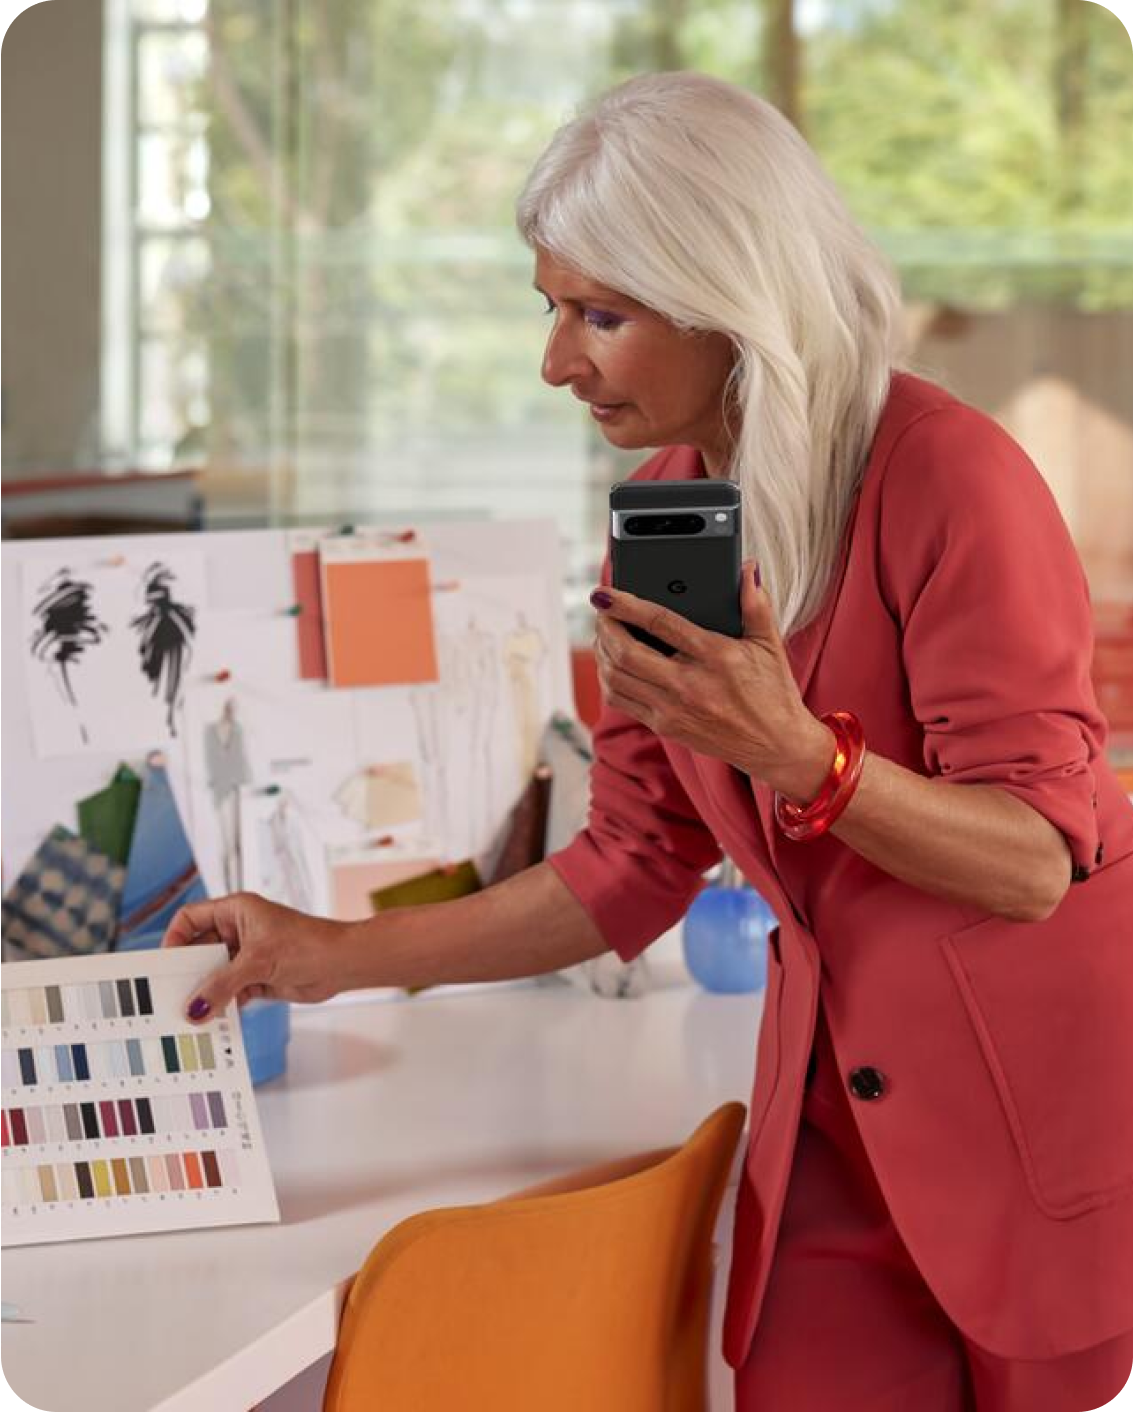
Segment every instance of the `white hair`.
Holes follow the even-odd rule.
[[[727,474],[742,487],[746,554],[757,559],[783,637],[808,624],[822,602],[896,361],[900,292],[894,271],[855,221],[815,155],[793,126],[770,104],[734,85],[692,71],[643,75],[622,83],[557,131],[526,181],[516,207],[517,226],[525,241],[590,278],[637,300],[684,329],[726,333],[737,356],[723,396],[734,436]]]

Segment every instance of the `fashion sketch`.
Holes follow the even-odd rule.
[[[518,759],[521,779],[528,780],[537,762],[543,723],[539,708],[539,679],[541,665],[548,654],[543,634],[528,623],[524,614],[520,613],[515,627],[503,642],[503,658],[511,688],[517,734]]]
[[[436,631],[439,668],[439,684],[414,689],[410,697],[415,720],[425,793],[425,824],[428,837],[442,844],[454,856],[468,857],[487,846],[496,812],[491,746],[495,735],[500,684],[500,661],[493,632],[479,626],[474,615],[456,629]]]
[[[239,799],[240,788],[251,781],[251,773],[245,749],[243,729],[237,717],[237,701],[230,697],[224,704],[220,718],[205,727],[204,736],[205,765],[208,785],[218,817],[225,887],[228,892],[241,887]]]
[[[64,566],[43,586],[45,590],[32,609],[39,625],[31,641],[32,655],[46,663],[64,698],[75,709],[83,744],[88,743],[87,730],[78,715],[79,708],[71,674],[88,648],[99,644],[109,630],[106,624],[98,619],[91,605],[92,584],[73,577],[69,569]]]
[[[259,822],[259,839],[261,880],[268,896],[285,905],[309,912],[315,908],[314,888],[307,860],[303,835],[297,811],[290,796],[285,792],[280,795],[270,814]]]
[[[492,747],[495,734],[497,706],[500,693],[500,661],[495,634],[480,626],[474,616],[469,621],[464,643],[471,685],[472,701],[469,729],[469,786],[467,799],[469,836],[473,843],[471,851],[484,846],[491,835],[493,825],[498,819],[496,800],[496,777],[492,760]]]
[[[147,609],[129,622],[138,635],[142,671],[150,682],[153,695],[162,697],[165,703],[167,727],[172,735],[176,736],[175,711],[181,704],[185,672],[191,657],[192,641],[196,631],[196,608],[174,599],[172,585],[175,575],[166,565],[156,562],[147,568],[143,577],[143,590]]]

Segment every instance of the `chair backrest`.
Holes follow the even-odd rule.
[[[713,1274],[713,1232],[746,1108],[730,1102],[709,1115],[684,1145],[589,1169],[488,1204],[425,1211],[398,1224],[375,1246],[356,1277],[345,1304],[325,1396],[324,1412],[698,1412],[707,1406],[706,1355]]]

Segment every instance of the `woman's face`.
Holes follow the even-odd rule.
[[[721,333],[684,333],[658,314],[630,298],[577,274],[539,247],[536,260],[534,287],[546,297],[553,323],[544,354],[541,376],[552,386],[569,386],[573,394],[588,405],[606,440],[623,450],[689,444],[701,450],[709,474],[726,474],[729,442],[724,416],[723,393],[734,359],[732,342]]]

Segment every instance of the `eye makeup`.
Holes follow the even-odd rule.
[[[582,305],[582,316],[587,325],[599,331],[610,331],[620,326],[626,321],[624,317],[597,307]],[[546,301],[545,314],[550,315],[556,311],[557,305],[544,293]],[[571,304],[577,301],[563,301]]]

